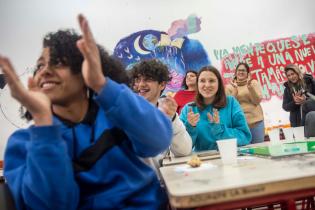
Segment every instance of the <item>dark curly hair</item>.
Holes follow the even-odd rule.
[[[81,69],[83,60],[84,59],[76,44],[79,39],[82,37],[76,33],[72,28],[67,30],[59,30],[56,32],[49,33],[44,37],[43,44],[44,48],[48,47],[50,50],[50,58],[49,65],[54,66],[60,63],[65,66],[69,66],[72,73],[77,74],[81,73]],[[128,84],[129,80],[126,72],[122,64],[112,56],[109,55],[101,45],[97,45],[100,55],[101,63],[104,75],[119,83],[123,83]]]
[[[156,81],[159,83],[165,82],[169,82],[171,79],[167,66],[160,61],[156,59],[151,59],[153,60],[145,60],[133,66],[130,73],[131,80],[133,81],[140,76],[144,76],[142,77],[153,79],[151,80]]]
[[[49,66],[55,66],[59,64],[70,67],[70,71],[74,74],[81,74],[81,70],[82,64],[84,59],[83,56],[77,47],[76,43],[82,36],[78,35],[73,29],[66,30],[59,30],[55,32],[48,33],[43,40],[43,48],[49,48],[50,52],[50,57]],[[129,79],[125,70],[122,64],[112,56],[109,55],[102,46],[98,45],[97,46],[99,50],[102,68],[104,75],[119,83],[129,84]],[[32,118],[29,112],[26,109],[26,113],[20,115],[27,120],[31,120]],[[93,92],[90,88],[90,96],[93,96]],[[35,75],[37,71],[35,68],[34,75]]]
[[[225,92],[224,86],[220,72],[214,67],[212,66],[204,66],[199,72],[197,76],[197,87],[198,87],[199,79],[200,76],[202,72],[207,71],[212,72],[217,77],[218,81],[218,90],[216,94],[212,104],[213,106],[214,107],[218,109],[223,108],[226,106],[227,100]],[[199,88],[197,88],[196,103],[197,107],[202,110],[207,106],[204,102],[204,99],[202,95],[200,94],[199,89]]]

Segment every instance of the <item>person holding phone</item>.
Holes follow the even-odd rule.
[[[297,65],[293,64],[290,64],[285,67],[285,73],[288,80],[284,84],[285,90],[284,88],[283,102],[282,107],[285,111],[290,112],[290,119],[291,127],[296,127],[305,125],[306,114],[312,111],[315,111],[315,101],[311,99],[315,92],[315,82],[311,74],[303,74]]]

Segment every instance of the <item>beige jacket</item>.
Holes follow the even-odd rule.
[[[226,94],[234,96],[239,102],[245,114],[247,122],[249,126],[250,127],[254,127],[256,123],[261,121],[264,119],[263,115],[263,111],[261,106],[260,103],[262,99],[262,91],[260,86],[257,80],[252,80],[250,86],[247,85],[247,83],[239,84],[238,83],[236,88],[235,88],[230,84],[229,83],[226,87]]]

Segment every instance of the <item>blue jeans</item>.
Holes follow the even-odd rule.
[[[260,143],[264,141],[265,131],[264,122],[263,120],[259,122],[258,122],[255,127],[251,128],[250,129],[251,134],[252,136],[251,144],[258,143]]]

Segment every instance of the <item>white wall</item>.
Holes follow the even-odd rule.
[[[146,0],[58,0],[51,1],[37,0],[22,1],[18,0],[0,0],[0,53],[9,56],[14,63],[17,71],[21,74],[34,65],[41,48],[41,39],[47,32],[62,28],[79,28],[75,16],[81,12],[87,16],[97,41],[105,46],[109,51],[113,50],[117,42],[122,38],[137,31],[148,29],[167,31],[173,21],[179,19],[184,19],[191,14],[196,14],[202,21],[200,32],[190,35],[191,38],[197,39],[204,45],[213,64],[220,65],[213,55],[213,49],[230,49],[235,46],[252,42],[258,42],[314,32],[315,8],[315,0],[309,0],[219,0],[160,0],[156,1]],[[2,151],[8,136],[16,128],[8,122],[0,111],[0,160],[3,155]],[[279,118],[287,118],[287,114],[282,111],[280,99],[272,99],[268,104],[264,104],[264,109],[268,112],[273,109]],[[0,103],[9,98],[8,94],[0,90]],[[10,106],[5,108],[15,110],[19,106],[10,100]],[[18,123],[20,123],[16,114],[12,114],[11,118]]]

